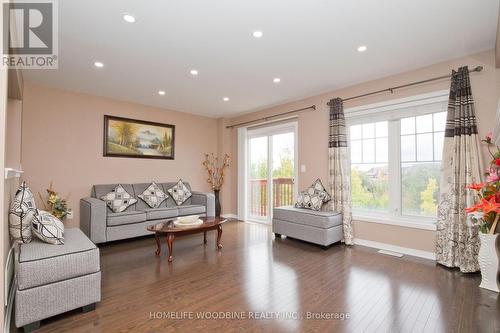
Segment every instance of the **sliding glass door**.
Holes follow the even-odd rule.
[[[249,220],[266,223],[270,223],[272,218],[272,209],[279,206],[292,205],[295,199],[296,187],[296,161],[297,157],[296,150],[296,132],[297,124],[293,122],[267,127],[261,127],[248,130],[247,141],[247,148],[248,154],[246,195],[247,199],[247,215]]]

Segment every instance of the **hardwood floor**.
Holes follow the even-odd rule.
[[[335,245],[328,250],[306,243],[285,238],[275,240],[268,226],[237,222],[229,222],[224,225],[222,240],[224,248],[219,252],[215,250],[216,231],[208,234],[208,246],[203,246],[203,234],[188,236],[177,241],[175,249],[175,262],[168,264],[165,245],[160,258],[154,255],[156,248],[154,236],[101,246],[102,300],[93,312],[85,313],[74,311],[43,321],[38,333],[53,332],[210,332],[251,331],[286,332],[500,332],[500,300],[498,294],[477,288],[481,277],[477,274],[466,275],[436,265],[430,261],[407,256],[400,258],[381,255],[374,250],[360,246],[350,247]],[[206,312],[233,317],[219,320],[195,319]],[[333,316],[347,316],[345,320],[308,318],[308,312]],[[270,316],[275,312],[274,316],[289,316],[275,320],[254,317]],[[159,318],[172,312],[177,318],[172,319]],[[191,315],[194,319],[179,319]],[[240,319],[251,315],[253,319]]]

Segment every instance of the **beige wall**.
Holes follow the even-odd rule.
[[[89,95],[53,89],[25,82],[24,91],[22,146],[22,164],[25,172],[24,177],[34,193],[39,192],[43,194],[52,180],[54,184],[54,188],[64,196],[70,193],[68,204],[74,211],[74,220],[68,220],[67,225],[79,225],[79,198],[89,196],[92,184],[107,183],[120,183],[175,181],[181,178],[190,182],[195,190],[210,191],[201,163],[205,152],[217,152],[217,119],[210,118],[156,108]],[[103,157],[103,115],[113,115],[176,125],[175,142],[175,160],[163,160]]]
[[[326,181],[328,174],[327,146],[328,138],[328,108],[326,104],[329,99],[336,97],[348,97],[368,92],[421,80],[450,73],[451,69],[467,64],[470,68],[480,65],[484,66],[484,72],[471,74],[471,83],[476,105],[476,111],[480,136],[484,136],[487,132],[493,129],[494,119],[500,91],[500,72],[495,67],[495,56],[493,50],[484,52],[373,81],[360,84],[306,99],[282,105],[261,111],[233,118],[225,121],[232,124],[309,106],[313,104],[317,105],[317,111],[303,112],[298,116],[299,130],[298,164],[306,164],[307,173],[299,173],[299,188],[304,188],[318,177]],[[428,251],[434,251],[434,232],[425,230],[413,229],[390,225],[355,222],[355,237]],[[449,79],[399,90],[391,94],[383,93],[375,96],[349,101],[344,104],[345,108],[390,100],[449,88]],[[234,194],[223,205],[226,213],[237,213],[237,172],[235,170],[227,185]],[[230,138],[228,147],[234,157],[233,170],[237,169],[237,142],[236,129],[226,130],[222,135]],[[484,147],[483,154],[486,162],[488,156]]]

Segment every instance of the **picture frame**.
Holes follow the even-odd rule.
[[[108,115],[104,115],[103,157],[137,158],[156,159],[164,159],[171,160],[175,159],[175,125],[134,119]]]

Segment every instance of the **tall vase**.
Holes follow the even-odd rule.
[[[479,263],[481,271],[482,278],[480,286],[482,288],[497,292],[499,292],[498,271],[499,267],[499,255],[497,247],[498,234],[491,234],[479,233],[480,240]]]
[[[216,217],[220,217],[221,211],[221,206],[219,196],[220,190],[214,190],[215,200],[215,215]]]

